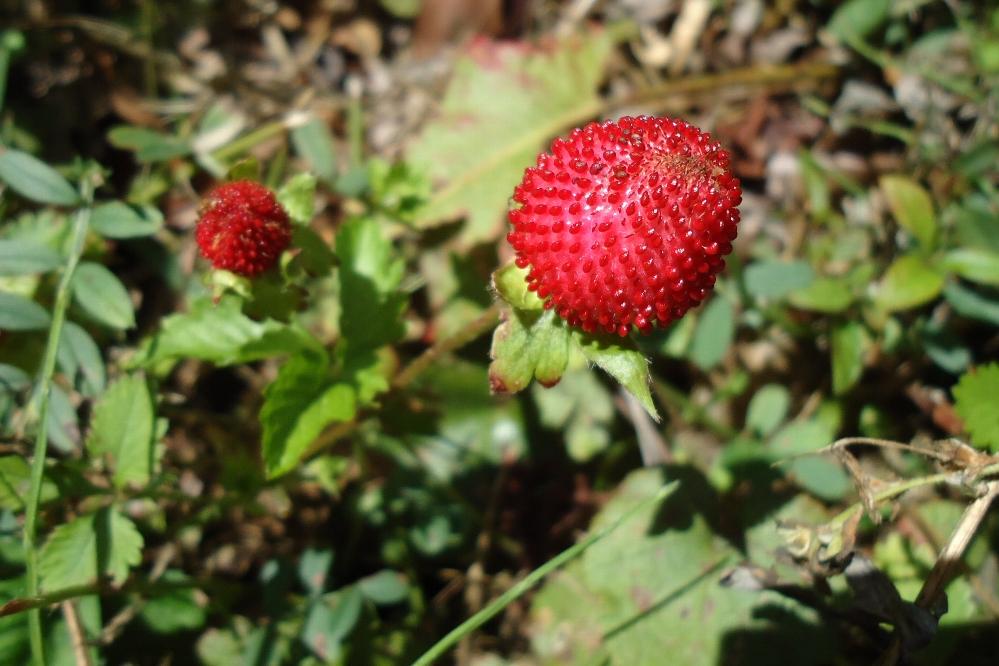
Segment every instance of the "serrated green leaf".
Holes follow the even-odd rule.
[[[96,205],[91,214],[90,223],[93,229],[98,233],[108,238],[123,239],[142,237],[152,235],[161,229],[163,224],[163,217],[159,210],[151,206],[133,206],[117,201]]]
[[[944,277],[919,257],[912,255],[904,255],[895,260],[890,266],[881,281],[875,300],[879,307],[888,312],[902,311],[924,305],[937,297],[944,286]]]
[[[700,314],[698,318],[689,354],[692,361],[701,368],[706,370],[712,367],[722,360],[732,343],[735,333],[735,312],[731,303],[723,297],[716,297],[710,301]]]
[[[395,253],[392,243],[384,237],[376,221],[369,218],[359,218],[346,222],[337,233],[335,252],[340,261],[338,274],[341,299],[340,332],[352,350],[373,349],[399,340],[405,333],[401,318],[407,302],[406,296],[398,291],[404,272],[404,263]]]
[[[295,175],[286,182],[277,193],[277,200],[284,208],[292,221],[299,225],[307,225],[311,220],[314,214],[315,204],[316,177],[309,173],[301,173]]]
[[[963,375],[953,390],[956,411],[964,421],[966,429],[970,433],[972,443],[979,447],[999,452],[999,410],[996,406],[996,396],[999,396],[999,364],[991,363],[973,369]]]
[[[851,389],[861,377],[868,338],[862,325],[855,322],[847,322],[833,327],[830,336],[832,380],[832,386],[834,394],[841,395]]]
[[[0,240],[0,276],[29,275],[43,273],[59,268],[62,264],[62,258],[57,252],[46,245],[28,240]]]
[[[784,386],[776,384],[767,384],[760,388],[753,396],[747,409],[746,426],[749,430],[759,435],[769,435],[783,422],[786,417],[790,403],[790,394]]]
[[[665,476],[682,475],[679,487],[661,506],[645,508],[600,541],[590,546],[579,558],[548,579],[533,600],[529,632],[536,662],[563,666],[693,664],[773,664],[772,636],[790,622],[796,638],[807,629],[809,640],[796,642],[797,655],[803,663],[816,663],[828,658],[835,639],[835,631],[815,632],[822,624],[816,613],[771,591],[748,592],[724,587],[718,583],[729,564],[745,558],[712,532],[713,496],[694,490],[708,485],[702,476],[682,468],[642,469],[626,478],[592,523],[591,530],[608,525],[661,488]],[[766,637],[760,641],[740,641],[741,632]]]
[[[477,39],[456,62],[438,116],[428,123],[407,151],[407,161],[430,177],[439,188],[416,218],[416,226],[425,228],[464,216],[468,219],[459,242],[466,247],[477,242],[495,240],[502,227],[507,202],[525,167],[531,165],[543,143],[565,128],[589,118],[598,111],[597,87],[603,79],[605,63],[613,49],[613,40],[608,31],[595,31],[542,46]]]
[[[120,330],[135,327],[135,321],[132,303],[127,291],[119,279],[103,265],[91,262],[81,262],[74,273],[72,283],[72,292],[75,301],[93,320],[111,328]]]
[[[568,344],[569,334],[564,323],[550,310],[543,313],[515,310],[503,313],[504,319],[494,333],[490,355],[492,360],[489,370],[490,389],[498,393],[515,393],[526,388],[535,376],[549,386],[555,384],[560,378],[568,359]]]
[[[326,123],[319,118],[314,117],[303,124],[293,128],[291,132],[292,143],[297,154],[302,157],[313,171],[326,182],[332,184],[337,175],[336,151],[331,133]]]
[[[793,306],[804,310],[832,314],[840,313],[847,309],[853,302],[853,295],[849,286],[845,280],[836,278],[818,278],[807,287],[793,291],[789,295],[789,301]]]
[[[941,259],[941,267],[945,270],[950,271],[969,281],[991,286],[999,286],[999,254],[988,250],[973,248],[960,248],[949,252]]]
[[[263,427],[262,444],[266,474],[271,478],[284,474],[295,467],[309,446],[328,424],[351,420],[357,413],[357,393],[354,387],[344,382],[334,383],[327,360],[315,354],[300,354],[290,358],[282,367],[277,377],[264,392],[264,403],[260,411],[260,419]]]
[[[911,234],[919,243],[923,251],[929,253],[935,248],[937,232],[937,223],[932,200],[927,192],[917,183],[908,177],[899,175],[888,175],[881,178],[880,185],[888,201],[889,206],[897,223]]]
[[[38,303],[21,295],[4,292],[0,292],[0,330],[17,331],[48,329],[50,321],[49,313]]]
[[[159,162],[190,154],[192,150],[190,143],[186,140],[145,128],[132,126],[118,126],[108,131],[108,141],[117,148],[134,151],[138,160],[144,162]]]
[[[160,331],[145,342],[133,364],[148,366],[167,359],[182,358],[196,358],[224,366],[294,353],[306,349],[317,349],[321,346],[313,337],[303,330],[271,320],[254,321],[241,312],[239,299],[233,296],[224,296],[216,307],[209,299],[197,300],[188,313],[171,315],[163,320]]]
[[[539,311],[543,309],[543,302],[535,292],[528,290],[528,285],[526,279],[528,269],[522,269],[510,262],[492,274],[492,285],[501,298],[514,308],[527,311]]]
[[[762,261],[753,263],[746,268],[743,277],[746,290],[750,296],[759,299],[778,299],[797,289],[805,289],[815,281],[815,273],[809,264],[804,261]]]
[[[659,416],[652,399],[649,388],[650,377],[649,372],[649,361],[636,347],[630,338],[614,338],[584,334],[578,331],[573,331],[573,337],[579,346],[585,357],[610,375],[635,397],[654,420],[659,421]]]
[[[66,206],[73,206],[80,203],[79,195],[70,183],[55,170],[42,161],[29,154],[0,146],[0,180],[6,182],[9,187],[22,196],[38,203]]]
[[[143,539],[132,521],[114,509],[104,508],[94,513],[84,515],[56,528],[41,549],[39,567],[42,590],[49,592],[94,582],[99,576],[108,576],[114,584],[120,584],[127,578],[130,568],[140,563]]]
[[[90,430],[86,442],[87,449],[93,457],[108,456],[113,474],[114,485],[122,488],[128,484],[145,485],[150,479],[153,469],[154,433],[155,414],[153,400],[144,378],[138,375],[130,375],[120,379],[111,385],[95,406]]]

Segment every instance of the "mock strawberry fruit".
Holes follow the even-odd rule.
[[[529,267],[528,286],[569,324],[588,332],[601,331],[626,336],[633,327],[645,332],[676,320],[708,296],[737,235],[741,190],[739,180],[729,172],[729,156],[710,136],[684,121],[657,117],[624,117],[616,121],[592,123],[552,142],[550,152],[539,155],[536,167],[528,168],[513,197],[520,205],[508,213],[513,229],[507,236],[521,268]]]
[[[258,183],[250,181],[235,181],[218,186],[206,196],[196,230],[196,239],[202,254],[214,267],[249,277],[258,275],[274,266],[291,239],[291,225],[288,215],[269,189]]]

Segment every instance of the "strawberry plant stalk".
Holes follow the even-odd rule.
[[[33,456],[23,532],[23,545],[26,563],[26,595],[30,598],[38,595],[38,556],[36,534],[39,503],[47,450],[48,418],[52,380],[57,358],[57,353],[70,297],[72,279],[81,256],[89,224],[93,191],[93,185],[85,179],[81,189],[82,198],[88,204],[76,212],[73,224],[71,248],[58,285],[41,369],[39,374],[36,401],[38,424]],[[32,662],[38,666],[45,666],[40,609],[29,610],[29,631]]]

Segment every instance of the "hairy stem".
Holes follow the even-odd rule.
[[[90,207],[77,211],[74,221],[72,246],[57,289],[43,362],[38,379],[36,398],[38,426],[33,455],[23,534],[23,545],[26,562],[26,593],[28,597],[38,596],[38,554],[36,540],[37,522],[41,488],[47,450],[48,415],[52,382],[59,343],[70,298],[70,286],[76,268],[79,262],[89,224]],[[29,613],[29,634],[33,664],[45,666],[40,611],[33,609]],[[91,200],[91,192],[87,191],[83,194],[86,201]]]

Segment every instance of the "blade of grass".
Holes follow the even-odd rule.
[[[413,666],[428,666],[441,657],[462,639],[498,614],[506,607],[531,589],[546,576],[578,556],[588,548],[609,535],[641,511],[656,505],[668,496],[678,486],[676,481],[664,486],[655,494],[637,504],[624,513],[616,520],[578,542],[536,569],[485,607],[442,638],[413,663]]]

